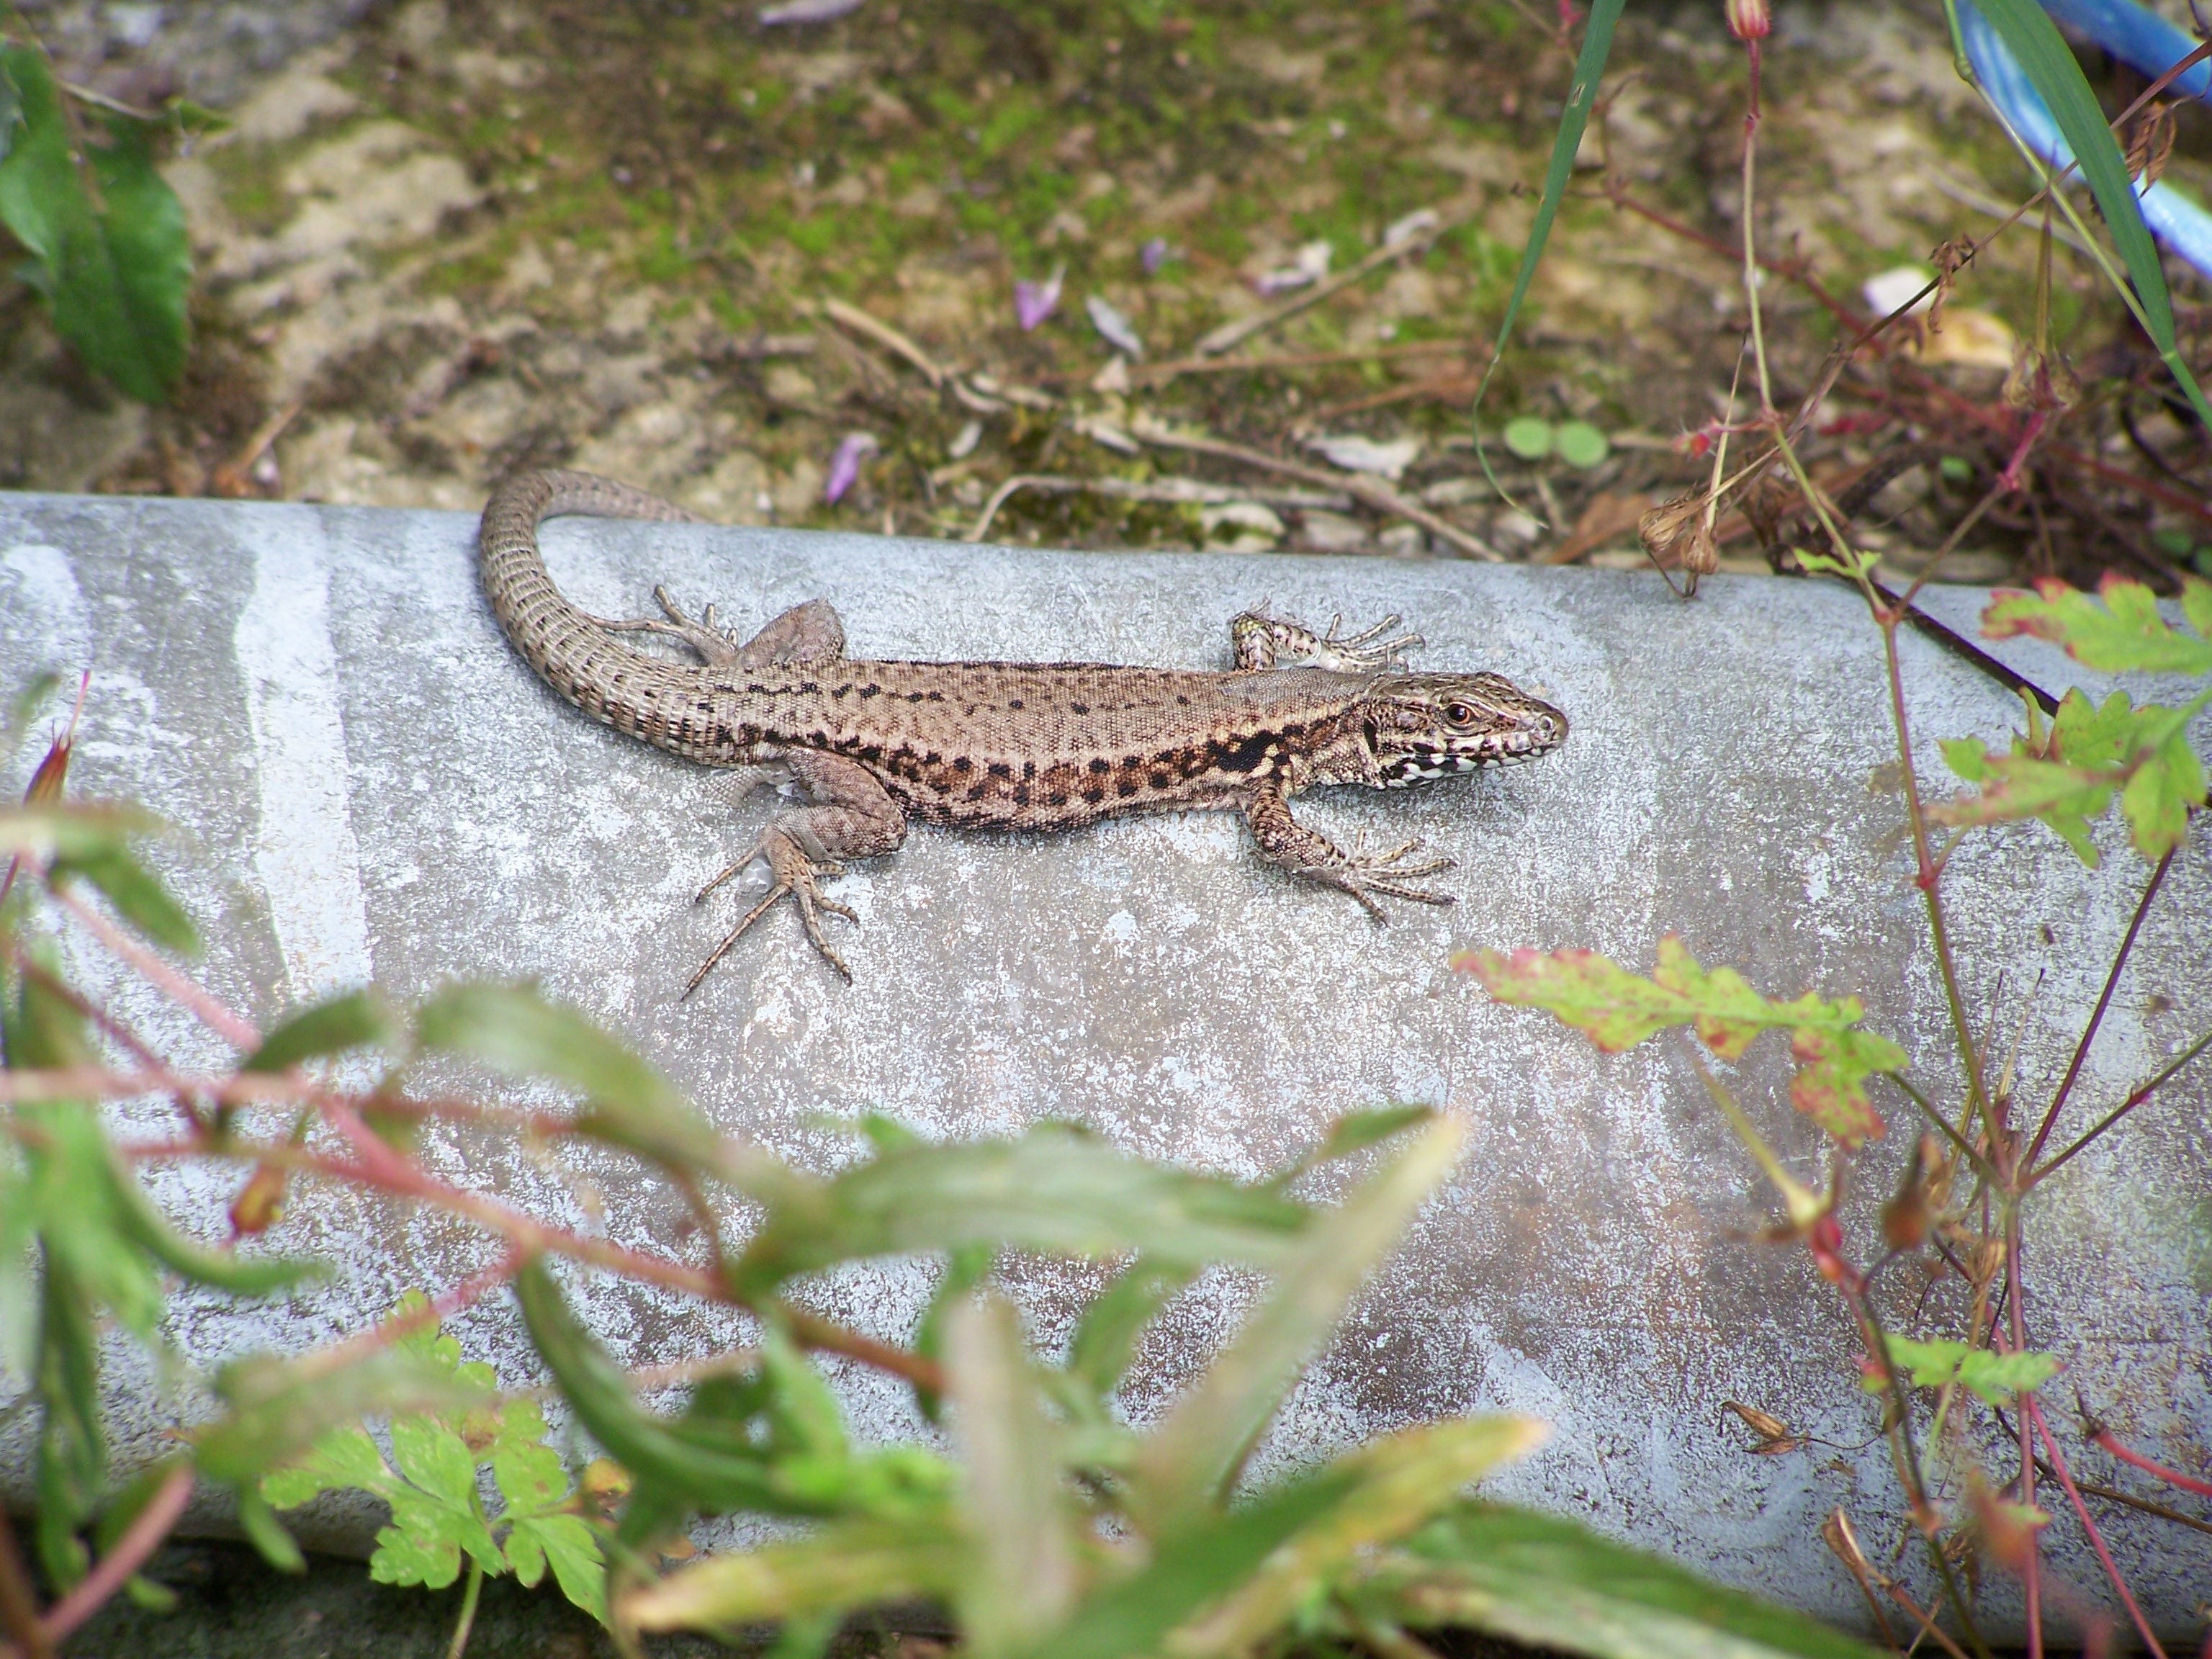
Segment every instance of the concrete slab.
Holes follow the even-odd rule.
[[[44,667],[94,670],[75,780],[87,793],[136,796],[181,828],[158,858],[208,932],[213,988],[258,1018],[369,977],[407,998],[456,976],[533,977],[635,1042],[729,1129],[817,1166],[848,1155],[836,1124],[881,1110],[934,1136],[989,1135],[1047,1117],[1083,1120],[1136,1152],[1249,1175],[1284,1163],[1347,1108],[1419,1099],[1468,1115],[1470,1155],[1295,1398],[1268,1444],[1277,1463],[1434,1413],[1510,1407],[1549,1418],[1557,1437],[1492,1491],[1560,1510],[1744,1585],[1849,1621],[1861,1607],[1817,1528],[1842,1503],[1886,1553],[1899,1505],[1881,1447],[1751,1458],[1721,1402],[1741,1400],[1847,1449],[1874,1431],[1840,1307],[1800,1255],[1746,1242],[1767,1200],[1672,1039],[1607,1057],[1540,1015],[1498,1006],[1445,963],[1464,947],[1585,945],[1644,969],[1664,932],[1776,994],[1848,992],[1937,1077],[1949,1042],[1900,831],[1877,639],[1856,599],[1829,584],[1718,578],[1686,605],[1636,574],[1304,557],[1056,553],[793,532],[563,521],[545,536],[555,574],[587,610],[635,615],[656,580],[742,621],[822,594],[841,609],[856,654],[1225,665],[1227,619],[1256,600],[1316,619],[1401,612],[1429,638],[1423,665],[1498,669],[1567,709],[1574,738],[1540,765],[1387,797],[1340,791],[1306,809],[1339,836],[1420,837],[1460,860],[1457,908],[1370,926],[1350,902],[1259,866],[1231,819],[1137,820],[1062,838],[915,832],[896,859],[860,867],[836,890],[864,919],[842,939],[857,983],[841,985],[775,915],[686,1004],[675,994],[732,912],[689,904],[766,807],[729,808],[718,780],[592,725],[547,693],[501,640],[476,587],[469,516],[362,509],[0,495],[0,686]],[[2212,1160],[2203,1076],[2178,1086],[2054,1181],[2031,1226],[2029,1326],[2130,1439],[2176,1460],[2212,1445],[2205,1317],[2212,1282]],[[2142,866],[2118,849],[2093,872],[2034,824],[1977,839],[1955,860],[1950,889],[1971,1003],[2024,1024],[2019,1071],[2033,1087],[2055,1078],[2139,891]],[[270,1310],[179,1297],[173,1334],[192,1363],[356,1330],[410,1285],[451,1284],[491,1255],[465,1227],[320,1194],[295,1203],[283,1239],[339,1263],[337,1282]],[[2212,1000],[2203,939],[2212,878],[2199,838],[2178,861],[2083,1080],[2083,1122],[2197,1032]],[[607,1161],[435,1135],[431,1162],[570,1224],[666,1242],[680,1206]],[[1906,638],[1906,677],[1923,764],[1940,775],[1936,738],[2008,731],[2013,696],[1922,639]],[[2178,1626],[2212,1571],[2205,1536],[2118,1512],[2100,1516],[2142,1597]],[[627,1360],[664,1363],[730,1337],[730,1324],[651,1291],[603,1284],[590,1312]],[[1185,1297],[1151,1349],[1138,1412],[1155,1409],[1230,1328],[1256,1287],[1224,1273]],[[896,1262],[837,1277],[819,1305],[870,1330],[908,1329],[933,1275]],[[1783,1057],[1760,1044],[1739,1078],[1763,1127],[1808,1176],[1820,1166],[1816,1135],[1787,1108]],[[187,1064],[224,1052],[73,940],[76,968]],[[1022,1266],[1009,1275],[1041,1339],[1062,1335],[1097,1273]],[[190,1401],[150,1379],[117,1384],[118,1442],[143,1457]],[[516,1320],[502,1303],[460,1321],[464,1344],[514,1380],[533,1374]],[[179,1170],[155,1184],[187,1226],[216,1235],[228,1188]],[[890,1389],[860,1377],[848,1395],[871,1434],[915,1432]],[[1866,1160],[1857,1225],[1888,1188],[1911,1124]],[[2078,1532],[2059,1521],[2056,1570],[2094,1598],[2099,1577]],[[0,1441],[0,1469],[21,1480],[21,1428]]]

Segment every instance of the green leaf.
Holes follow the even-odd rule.
[[[250,1484],[236,1490],[236,1514],[241,1530],[270,1565],[280,1571],[295,1574],[305,1573],[307,1564],[303,1553],[276,1516],[270,1504]]]
[[[1883,1340],[1892,1364],[1902,1370],[1915,1387],[1939,1387],[1956,1380],[1992,1406],[2008,1406],[2017,1393],[2038,1389],[2060,1370],[2059,1361],[2047,1353],[2027,1351],[2005,1356],[1950,1339],[1921,1340],[1887,1334]],[[1876,1372],[1863,1378],[1863,1385],[1869,1392],[1881,1392],[1887,1380]]]
[[[833,1524],[801,1540],[710,1557],[623,1598],[621,1615],[646,1631],[722,1630],[758,1622],[840,1613],[849,1607],[921,1596],[947,1597],[960,1583],[969,1560],[964,1539],[954,1528],[911,1519],[902,1522],[870,1521]]]
[[[586,1522],[574,1515],[554,1515],[517,1520],[507,1541],[507,1559],[523,1583],[534,1586],[541,1577],[544,1563],[550,1562],[560,1588],[568,1601],[604,1625],[607,1622],[605,1560],[599,1539]]]
[[[161,830],[161,821],[136,808],[109,803],[55,802],[36,805],[0,807],[0,854],[41,862],[52,858],[91,858],[112,850],[127,850],[127,836]]]
[[[50,1244],[42,1266],[40,1340],[35,1370],[36,1392],[42,1407],[35,1467],[36,1535],[41,1563],[53,1583],[63,1590],[75,1586],[90,1564],[77,1534],[95,1515],[106,1491],[106,1448],[99,1408],[99,1357],[94,1297],[68,1262],[56,1255]]]
[[[1464,1129],[1454,1118],[1432,1120],[1399,1154],[1354,1191],[1338,1209],[1322,1213],[1294,1256],[1280,1263],[1274,1287],[1231,1344],[1142,1443],[1129,1487],[1130,1510],[1142,1529],[1158,1539],[1216,1504],[1229,1487],[1290,1386],[1375,1267],[1391,1252],[1421,1203],[1448,1173],[1459,1152]]]
[[[311,1006],[287,1018],[267,1035],[259,1048],[238,1066],[242,1073],[279,1073],[307,1060],[334,1054],[360,1047],[387,1045],[394,1037],[395,1022],[388,1005],[374,990],[362,990],[337,996]]]
[[[1569,1520],[1469,1500],[1423,1529],[1379,1563],[1370,1581],[1349,1599],[1396,1623],[1468,1626],[1532,1645],[1613,1659],[1875,1659],[1877,1651],[1804,1615],[1705,1582],[1672,1563],[1598,1537]]]
[[[2052,578],[2038,580],[2035,593],[1998,592],[1983,613],[1983,634],[1992,640],[2027,634],[2060,645],[2083,665],[2107,673],[2141,672],[2201,677],[2212,674],[2212,638],[2206,637],[2206,623],[2212,621],[2212,584],[2185,576],[2183,611],[2197,632],[2194,635],[2173,629],[2161,615],[2155,595],[2143,583],[2108,574],[2100,584],[2098,600]]]
[[[1492,377],[1505,357],[1507,343],[1532,282],[1573,169],[1575,161],[1626,0],[1593,0],[1583,40],[1560,116],[1539,204],[1524,247],[1516,280],[1502,318],[1491,357],[1471,405],[1470,418],[1479,411]],[[1478,427],[1476,430],[1477,453],[1489,483],[1503,495],[1483,452]]]
[[[471,1507],[477,1500],[476,1458],[457,1432],[433,1418],[412,1414],[395,1418],[392,1423],[392,1461],[399,1474],[425,1493],[459,1508]]]
[[[303,1457],[261,1478],[258,1489],[263,1498],[275,1509],[292,1509],[328,1491],[357,1489],[383,1495],[394,1479],[371,1436],[358,1424],[333,1428],[320,1437]]]
[[[2121,792],[2121,811],[2130,824],[2131,842],[2145,858],[2158,859],[2178,846],[2185,833],[2190,812],[2205,803],[2206,782],[2203,766],[2184,732],[2176,732],[2150,752]]]
[[[1158,1261],[1197,1265],[1224,1260],[1265,1267],[1289,1258],[1310,1218],[1309,1208],[1270,1189],[1144,1163],[1076,1128],[1048,1123],[1015,1139],[892,1148],[825,1182],[793,1175],[735,1269],[739,1282],[756,1292],[841,1261],[873,1256],[990,1246],[1095,1259],[1140,1249]]]
[[[766,1170],[718,1133],[687,1098],[659,1072],[592,1024],[580,1012],[546,1002],[533,988],[470,983],[454,986],[434,997],[417,1012],[417,1039],[426,1049],[472,1056],[513,1077],[551,1079],[583,1092],[590,1103],[575,1125],[579,1130],[683,1175],[715,1175],[744,1185]]]
[[[12,150],[0,165],[0,219],[38,261],[57,329],[92,366],[135,399],[161,402],[181,375],[187,349],[191,258],[181,204],[155,168],[140,125],[118,117],[107,120],[107,143],[87,147],[84,157],[98,204],[72,155],[72,139],[58,92],[40,52],[27,46],[0,47],[0,58],[20,97],[23,125]]]
[[[495,1446],[491,1462],[494,1478],[505,1502],[507,1516],[512,1520],[553,1509],[568,1498],[573,1485],[559,1455],[546,1444],[516,1441]]]
[[[1473,974],[1500,1002],[1544,1008],[1608,1052],[1621,1052],[1669,1025],[1691,1024],[1702,1042],[1723,1060],[1737,1060],[1762,1029],[1786,1029],[1798,1066],[1791,1088],[1792,1103],[1847,1146],[1881,1135],[1886,1128],[1863,1087],[1869,1075],[1899,1070],[1907,1061],[1903,1050],[1884,1037],[1855,1029],[1864,1010],[1854,996],[1826,1000],[1808,992],[1787,1004],[1769,1000],[1731,969],[1705,969],[1675,935],[1661,939],[1656,966],[1649,980],[1629,972],[1601,954],[1572,948],[1555,951],[1480,950],[1453,958],[1453,967]]]
[[[0,55],[0,163],[4,161],[13,146],[16,130],[21,119],[21,97],[4,57]]]
[[[1500,1415],[1430,1424],[1374,1440],[1334,1466],[1352,1478],[1337,1504],[1306,1523],[1193,1628],[1179,1633],[1175,1644],[1179,1652],[1243,1653],[1252,1650],[1370,1551],[1398,1540],[1429,1521],[1468,1485],[1540,1446],[1549,1435],[1548,1426],[1534,1419]]]
[[[483,1523],[422,1492],[404,1486],[394,1488],[389,1498],[394,1522],[379,1530],[369,1563],[371,1578],[379,1583],[443,1589],[459,1577],[462,1554]],[[498,1556],[497,1567],[488,1571],[504,1570],[504,1556]]]
[[[994,1245],[970,1244],[949,1251],[945,1271],[915,1330],[911,1346],[917,1356],[934,1361],[942,1358],[945,1322],[989,1273],[999,1254]],[[932,1424],[939,1421],[943,1401],[934,1391],[915,1385],[916,1402]]]
[[[1119,1275],[1083,1314],[1072,1339],[1064,1373],[1100,1403],[1119,1389],[1143,1332],[1166,1302],[1188,1285],[1196,1272],[1187,1265],[1167,1266],[1141,1258]]]
[[[216,1391],[230,1407],[230,1414],[194,1432],[198,1468],[211,1479],[240,1486],[289,1463],[312,1449],[331,1427],[356,1425],[364,1416],[410,1413],[460,1414],[485,1403],[485,1391],[395,1346],[353,1358],[334,1370],[316,1358],[287,1362],[268,1356],[254,1356],[224,1365],[215,1378]]]
[[[2045,104],[2077,159],[2124,263],[2141,307],[2144,325],[2202,422],[2212,426],[2212,409],[2179,349],[2169,295],[2158,252],[2142,218],[2126,161],[2078,62],[2051,20],[2033,0],[1976,0],[1981,13],[2003,40]]]
[[[191,918],[156,878],[128,852],[117,846],[55,860],[49,879],[56,884],[70,875],[80,875],[99,889],[126,921],[152,941],[184,954],[197,954],[201,945]]]
[[[1502,434],[1507,447],[1516,456],[1525,460],[1540,459],[1553,453],[1556,437],[1555,430],[1551,422],[1536,416],[1521,416],[1508,422]]]
[[[1555,429],[1554,447],[1560,458],[1574,467],[1587,470],[1601,465],[1610,455],[1610,443],[1603,432],[1588,422],[1570,421],[1562,423]]]
[[[947,1367],[958,1444],[965,1472],[961,1511],[975,1557],[955,1602],[966,1645],[984,1659],[1016,1649],[1053,1628],[1073,1602],[1079,1589],[1077,1522],[1065,1487],[1056,1434],[1045,1414],[1017,1317],[1008,1304],[994,1299],[966,1302],[954,1310],[947,1328]]]

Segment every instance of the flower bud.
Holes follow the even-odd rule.
[[[1764,40],[1771,33],[1771,18],[1769,0],[1724,0],[1724,11],[1729,29],[1739,40],[1752,41]]]

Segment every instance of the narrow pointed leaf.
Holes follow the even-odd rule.
[[[373,989],[343,994],[312,1006],[287,1018],[266,1036],[259,1048],[240,1065],[240,1071],[276,1074],[305,1061],[362,1047],[382,1046],[393,1040],[397,1024],[388,1004]]]
[[[1281,1263],[1273,1288],[1231,1345],[1143,1443],[1129,1492],[1132,1511],[1146,1531],[1158,1538],[1218,1502],[1303,1367],[1336,1324],[1367,1278],[1396,1245],[1420,1205],[1448,1173],[1458,1156],[1464,1129],[1454,1118],[1437,1118],[1334,1210],[1322,1214],[1295,1256]]]

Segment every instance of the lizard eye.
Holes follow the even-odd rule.
[[[1463,702],[1455,702],[1446,706],[1444,712],[1447,720],[1452,725],[1461,726],[1471,726],[1476,720],[1476,711],[1468,704]]]

